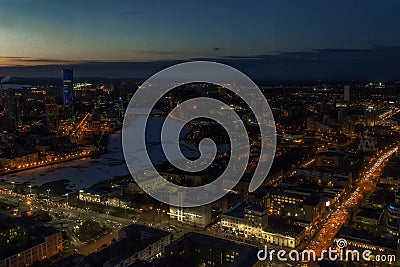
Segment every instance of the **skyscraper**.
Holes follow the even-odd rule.
[[[57,131],[59,127],[60,119],[58,111],[58,106],[55,104],[47,104],[45,105],[46,109],[46,127],[47,127],[49,131]]]
[[[13,131],[22,126],[21,116],[20,99],[20,94],[16,92],[13,88],[8,88],[7,91],[5,101],[4,112],[5,110],[5,116],[7,123],[7,129]]]
[[[63,104],[65,105],[69,105],[73,106],[73,70],[69,68],[63,68],[62,71],[62,86]]]
[[[344,88],[344,101],[347,102],[351,102],[352,100],[352,94],[351,89],[349,85],[345,85]]]
[[[378,117],[377,110],[375,106],[371,105],[370,107],[369,105],[365,111],[365,114],[366,126],[374,126],[376,125],[378,121]]]

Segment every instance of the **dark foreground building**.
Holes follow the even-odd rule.
[[[45,261],[60,253],[62,250],[62,233],[58,230],[43,226],[27,218],[14,218],[2,215],[0,217],[0,267],[17,267],[37,265],[40,266],[46,266]]]
[[[237,244],[230,241],[210,236],[192,232],[187,234],[169,245],[165,249],[165,257],[154,264],[158,267],[197,266],[232,266],[236,267],[263,266],[265,263],[258,260],[257,255],[258,249],[251,246]]]
[[[87,256],[79,255],[80,254],[73,255],[57,263],[58,267],[76,266],[85,267],[99,267],[97,266],[112,267],[135,266],[142,264],[146,264],[163,255],[164,249],[171,241],[172,235],[168,232],[140,225],[133,224],[123,228],[118,232],[119,240],[115,243]]]

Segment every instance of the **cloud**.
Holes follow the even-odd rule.
[[[129,11],[126,11],[120,13],[123,15],[141,15],[142,13],[141,11],[133,10]]]
[[[242,56],[227,56],[216,58],[200,57],[187,60],[208,60],[222,62],[237,68],[256,80],[267,81],[288,81],[349,80],[372,81],[396,80],[400,79],[400,69],[397,64],[400,60],[400,46],[378,46],[368,49],[329,48],[304,51],[276,51],[266,54]],[[82,77],[100,77],[123,78],[129,77],[138,78],[146,78],[164,68],[183,61],[184,60],[164,60],[144,62],[115,62],[95,61],[87,62],[47,59],[24,59],[29,63],[50,62],[47,66],[25,67],[0,67],[0,74],[16,76],[58,76],[60,67],[56,64],[72,64],[77,76]],[[167,54],[176,55],[167,51],[150,51],[133,51],[136,53]]]
[[[49,59],[43,58],[29,58],[25,59],[20,59],[21,62],[26,62],[39,63],[43,63],[56,64],[61,63],[72,62],[69,60],[55,59],[47,58]],[[75,61],[78,62],[83,62],[81,61]]]
[[[386,80],[395,80],[400,79],[400,71],[397,66],[400,61],[400,46],[376,46],[369,49],[359,48],[361,49],[335,48],[319,49],[307,51],[297,51],[277,52],[268,54],[239,57],[234,56],[221,58],[221,61],[235,66],[240,66],[251,76],[257,79],[272,80],[278,81],[281,80],[361,80],[365,81]]]
[[[163,51],[147,50],[136,50],[133,52],[143,54],[160,55],[176,55],[180,53],[168,51]]]
[[[27,57],[13,56],[0,56],[0,59],[28,59],[32,57]]]
[[[74,63],[74,64],[87,62],[83,60],[68,60],[64,59],[44,58],[37,58],[27,57],[7,56],[0,56],[0,60],[3,59],[12,62],[13,65],[30,65],[34,64],[38,65],[53,64],[59,64]]]

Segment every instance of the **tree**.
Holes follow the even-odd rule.
[[[100,223],[92,220],[85,220],[82,224],[79,229],[79,236],[82,241],[86,241],[99,235],[103,232],[103,228],[101,227]]]

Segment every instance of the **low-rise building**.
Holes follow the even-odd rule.
[[[378,209],[366,208],[361,208],[358,213],[357,212],[354,222],[361,228],[370,229],[371,231],[371,227],[378,227],[380,224],[383,218],[383,214],[382,210]]]
[[[232,236],[245,242],[257,243],[259,244],[270,243],[282,247],[294,248],[300,245],[304,240],[307,228],[296,225],[290,225],[282,221],[274,221],[270,223],[268,218],[267,209],[257,205],[248,204],[244,203],[240,203],[223,214],[221,216],[221,228],[227,237]]]
[[[291,224],[285,223],[279,220],[277,223],[271,223],[267,228],[262,234],[262,239],[269,243],[279,247],[294,248],[301,247],[304,243],[307,233],[307,228],[302,226]]]
[[[350,172],[339,171],[331,168],[319,167],[314,168],[296,168],[296,176],[303,177],[308,180],[314,181],[320,185],[326,186],[337,187],[345,187],[351,184],[352,180],[352,173]]]
[[[131,197],[127,195],[119,195],[121,196],[117,196],[108,198],[107,203],[108,206],[124,208],[130,208],[131,206]]]
[[[3,215],[0,219],[1,220],[0,235],[2,237],[0,241],[0,267],[8,267],[13,266],[17,267],[28,266],[38,264],[42,261],[46,260],[58,254],[62,251],[62,233],[58,230],[40,225],[29,221],[27,222],[22,219],[11,218]]]
[[[39,158],[38,153],[33,153],[22,156],[10,158],[0,158],[0,167],[18,168],[22,168],[36,165],[38,161]]]
[[[257,255],[258,249],[254,247],[235,243],[222,239],[197,233],[189,233],[165,247],[165,257],[164,262],[157,265],[157,262],[154,266],[218,266],[245,267],[243,266],[256,267],[267,266],[267,262],[259,261]]]
[[[95,253],[90,254],[86,256],[81,255],[67,258],[62,261],[58,262],[56,266],[80,266],[95,267],[99,266],[108,267],[114,267],[131,266],[137,263],[148,263],[159,257],[164,256],[164,248],[171,243],[172,235],[168,232],[140,225],[133,224],[119,230],[118,232],[119,240],[115,243],[102,249]]]
[[[318,167],[326,167],[341,168],[343,165],[345,155],[339,152],[333,151],[327,151],[325,152],[321,152],[316,155],[315,165]]]
[[[105,204],[109,197],[118,196],[119,196],[123,193],[123,189],[118,187],[104,186],[95,186],[93,187],[79,190],[79,192],[78,199],[82,201]]]
[[[261,206],[244,203],[240,203],[226,212],[221,215],[221,226],[224,230],[224,228],[229,229],[236,232],[236,231],[242,234],[252,236],[259,237],[260,239],[263,230],[265,230],[268,224],[268,216],[266,208],[261,207]]]
[[[169,218],[175,219],[179,222],[186,224],[195,225],[193,226],[205,227],[211,223],[212,219],[212,211],[210,203],[209,205],[205,205],[197,207],[182,207],[170,206],[170,210],[167,214],[171,217]]]
[[[399,240],[395,237],[390,238],[386,237],[382,237],[371,233],[372,232],[367,231],[344,226],[339,230],[334,239],[335,244],[340,241],[342,245],[345,244],[345,248],[343,249],[343,253],[349,250],[358,251],[360,260],[353,260],[354,262],[358,262],[361,264],[369,264],[372,262],[376,261],[376,256],[380,257],[382,263],[386,264],[381,266],[400,266],[400,261],[398,261],[400,254],[400,245]],[[371,252],[367,255],[368,257],[367,262],[362,256],[367,249]],[[383,260],[382,256],[386,258]]]
[[[282,216],[293,217],[310,223],[321,217],[325,207],[325,197],[318,192],[310,190],[292,187],[265,187],[255,192],[249,199],[250,202],[253,202],[267,208],[269,214],[273,214]]]
[[[96,191],[98,190],[92,190],[88,189],[84,190],[80,189],[82,190],[79,190],[79,194],[78,196],[79,200],[97,203],[101,203],[106,199],[107,195],[107,193]]]

